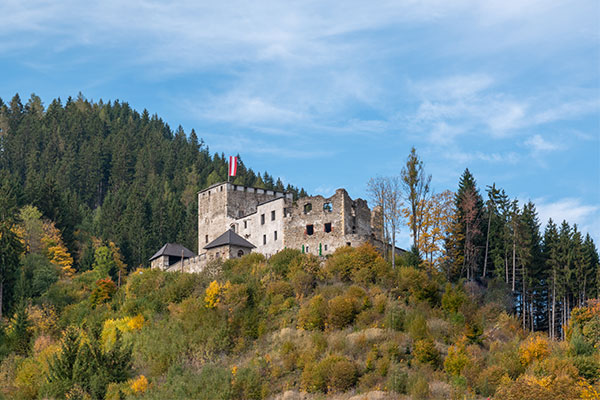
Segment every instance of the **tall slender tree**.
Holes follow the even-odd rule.
[[[411,231],[413,239],[413,246],[418,249],[419,243],[419,235],[422,222],[423,210],[430,196],[430,190],[431,176],[425,173],[423,161],[419,159],[414,147],[412,147],[406,163],[401,172],[402,192],[410,208],[410,219]]]

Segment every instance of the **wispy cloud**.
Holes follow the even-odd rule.
[[[535,134],[535,135],[526,140],[524,144],[529,147],[535,152],[544,152],[551,151],[559,149],[559,146],[546,140],[539,134]]]
[[[577,224],[581,232],[585,233],[589,233],[594,237],[596,241],[600,240],[600,206],[596,204],[590,204],[578,198],[564,198],[553,201],[543,198],[534,200],[540,221],[544,227],[551,217],[555,224],[559,224],[565,219],[570,225]]]

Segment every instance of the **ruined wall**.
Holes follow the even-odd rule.
[[[290,208],[290,214],[284,226],[285,239],[284,246],[290,248],[303,249],[307,253],[324,256],[333,253],[337,248],[348,245],[355,246],[369,240],[371,235],[370,212],[366,202],[360,199],[353,201],[344,189],[338,189],[332,197],[326,198],[319,196],[308,197],[300,199]]]
[[[235,220],[253,213],[257,211],[257,206],[262,203],[272,200],[279,197],[285,197],[284,192],[274,192],[276,191],[247,187],[238,185],[228,184],[228,197],[227,204],[228,208],[227,212],[227,216]]]

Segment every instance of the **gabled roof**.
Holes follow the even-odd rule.
[[[197,256],[193,252],[183,246],[179,244],[173,243],[166,243],[162,248],[149,259],[149,262],[161,256],[165,256],[182,257],[182,253],[184,258],[189,258]]]
[[[205,246],[204,249],[209,249],[227,245],[233,245],[246,248],[255,248],[255,246],[251,243],[237,234],[231,230],[228,230],[217,238]]]

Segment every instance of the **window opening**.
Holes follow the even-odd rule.
[[[267,241],[267,239],[266,235],[263,235],[263,245],[265,245]]]
[[[332,231],[332,224],[330,223],[325,223],[324,226],[324,230],[327,234],[328,233]]]
[[[305,214],[309,213],[312,209],[312,204],[310,203],[306,203],[304,206],[304,212]]]
[[[265,223],[265,214],[261,214],[261,225],[264,225]]]
[[[239,256],[237,257],[242,257],[244,254],[243,250],[239,250],[237,254]]]
[[[274,241],[277,241],[277,231],[274,231]]]
[[[351,242],[347,242],[346,244],[347,246],[351,246]]]
[[[244,229],[247,229],[247,221],[244,221]]]
[[[324,250],[327,251],[328,250],[328,246],[326,243],[324,246]]]
[[[331,212],[332,210],[332,204],[331,202],[327,202],[323,204],[323,210],[326,212]]]
[[[276,215],[274,210],[272,211],[271,212],[271,221],[274,221],[275,219],[275,215]]]
[[[306,225],[306,234],[309,235],[313,235],[314,231],[314,225]]]
[[[205,238],[205,243],[209,243],[208,242],[209,238],[208,240],[208,235],[206,235]]]

